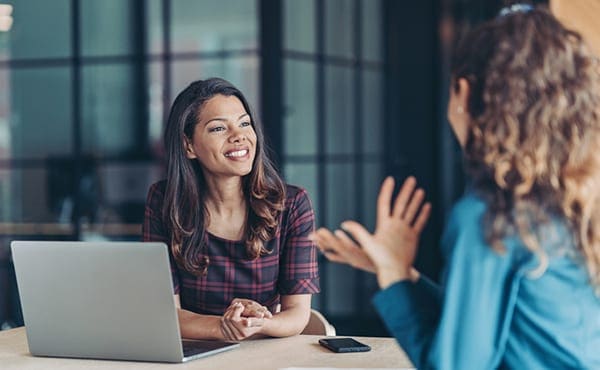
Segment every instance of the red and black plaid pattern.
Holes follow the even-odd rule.
[[[316,247],[307,237],[315,228],[313,209],[306,190],[287,184],[286,205],[280,217],[279,227],[275,238],[267,243],[267,250],[273,250],[271,254],[262,256],[255,260],[248,258],[244,242],[226,240],[210,234],[208,236],[208,246],[206,250],[210,260],[206,276],[200,277],[194,275],[177,266],[171,254],[171,267],[175,294],[179,294],[182,308],[198,313],[221,315],[230,304],[233,298],[246,298],[254,300],[272,309],[280,302],[280,295],[303,294],[312,294],[320,292]],[[162,220],[162,212],[166,180],[151,185],[146,203],[143,236],[143,241],[160,241],[170,246],[171,232]]]

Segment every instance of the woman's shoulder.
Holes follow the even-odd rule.
[[[286,183],[285,185],[286,191],[286,203],[290,202],[292,203],[302,198],[308,198],[308,192],[303,188],[299,186],[291,184]]]
[[[307,190],[299,186],[290,184],[285,184],[286,189],[285,210],[303,213],[308,211],[312,211],[313,207]]]
[[[149,192],[155,192],[163,194],[165,193],[166,185],[167,182],[166,179],[163,179],[152,184],[149,189]]]
[[[160,181],[153,183],[148,190],[147,201],[152,202],[162,201],[163,200],[166,188],[166,180],[160,180]]]
[[[474,221],[480,219],[484,213],[486,209],[487,205],[483,198],[473,191],[468,190],[458,200],[454,205],[451,212],[450,220],[458,219],[456,220],[465,220]]]

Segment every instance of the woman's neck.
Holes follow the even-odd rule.
[[[246,200],[243,193],[242,184],[242,179],[239,177],[230,177],[232,178],[222,179],[212,178],[206,179],[207,188],[208,192],[207,193],[206,204],[211,217],[230,217],[241,213],[245,214],[246,210]]]
[[[242,181],[240,177],[233,177],[226,179],[219,179],[211,178],[206,180],[208,192],[207,191],[206,205],[209,216],[208,224],[206,226],[207,230],[212,234],[225,239],[238,241],[243,239],[247,224],[247,203],[243,193],[242,185]]]

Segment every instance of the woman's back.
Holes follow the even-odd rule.
[[[580,253],[575,251],[572,237],[562,223],[556,221],[539,229],[540,243],[548,258],[547,266],[528,250],[518,238],[510,238],[505,241],[505,252],[495,252],[484,240],[481,226],[486,204],[474,194],[467,194],[454,208],[443,241],[443,247],[448,260],[448,271],[444,286],[445,299],[438,333],[429,363],[436,368],[492,368],[496,367],[519,368],[600,368],[600,303],[600,299],[595,294]],[[456,345],[471,347],[473,351],[456,351]]]

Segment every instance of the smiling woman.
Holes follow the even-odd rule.
[[[144,241],[164,241],[170,249],[175,299],[179,306],[178,312],[182,336],[190,338],[241,340],[257,335],[286,336],[300,333],[309,321],[311,294],[320,292],[315,245],[307,237],[314,229],[314,213],[306,191],[294,186],[284,184],[267,155],[261,126],[242,93],[225,80],[213,78],[194,82],[179,94],[172,106],[165,132],[165,146],[167,154],[167,179],[152,185],[147,198],[143,235]]]

